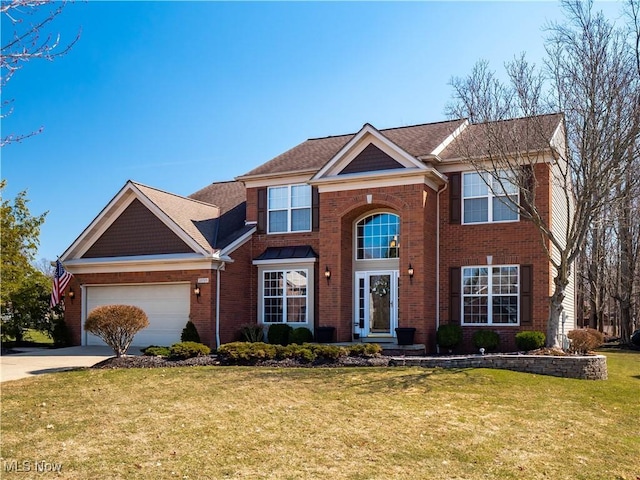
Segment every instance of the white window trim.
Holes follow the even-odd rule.
[[[460,280],[461,284],[460,288],[461,320],[461,325],[466,326],[483,327],[487,326],[498,327],[513,327],[520,326],[521,309],[520,300],[521,288],[520,269],[520,265],[512,264],[508,265],[479,265],[461,266]],[[517,294],[489,294],[492,289],[492,268],[513,268],[514,266],[517,271]],[[493,323],[493,298],[499,296],[516,296],[517,300],[517,323]],[[487,295],[471,294],[464,294],[464,273],[465,269],[475,269],[486,268],[489,270],[488,274]],[[485,296],[488,298],[487,307],[487,323],[469,323],[465,322],[464,305],[464,301],[466,297],[478,297]]]
[[[493,220],[493,202],[503,197],[508,197],[511,195],[496,195],[487,184],[487,195],[465,196],[464,191],[464,177],[468,175],[482,175],[481,173],[473,171],[475,172],[463,172],[463,175],[461,185],[461,196],[462,200],[461,205],[461,212],[462,224],[467,225],[479,225],[493,223],[512,223],[520,221],[520,214],[518,210],[516,213],[516,218],[511,220]],[[487,205],[488,209],[487,216],[487,221],[477,222],[471,222],[466,220],[465,215],[465,200],[481,199],[486,197],[488,200]],[[515,196],[519,197],[519,193],[514,193]]]
[[[312,231],[313,200],[313,196],[310,185],[303,183],[299,184],[295,184],[274,186],[267,188],[267,203],[266,207],[267,215],[267,234],[303,233]],[[298,187],[303,186],[310,188],[310,202],[308,207],[291,207],[292,191],[292,187]],[[272,209],[269,207],[270,190],[278,188],[284,188],[287,187],[287,208]],[[302,210],[307,208],[309,211],[309,229],[303,230],[292,230],[292,212],[295,210]],[[270,229],[271,224],[270,219],[272,211],[276,212],[287,211],[287,230],[283,231],[272,232]]]
[[[281,261],[277,264],[271,263],[258,264],[255,262],[258,266],[258,304],[257,319],[258,323],[267,326],[280,323],[288,324],[295,328],[300,327],[306,327],[313,331],[314,319],[314,296],[315,282],[314,278],[315,272],[315,259],[306,259],[305,263],[301,264],[298,259],[292,259],[292,261]],[[267,272],[286,272],[289,271],[307,271],[306,312],[306,322],[287,322],[286,323],[286,315],[283,322],[264,322],[264,274]]]
[[[364,215],[356,220],[353,225],[353,259],[357,262],[363,264],[366,262],[388,263],[392,261],[394,265],[399,261],[401,244],[401,240],[400,236],[401,230],[401,217],[397,213],[386,210],[377,210],[368,212]],[[396,247],[398,253],[398,257],[380,258],[374,258],[366,259],[358,258],[358,224],[365,219],[379,214],[387,214],[392,215],[398,218],[398,223],[400,231],[398,232],[396,241],[398,242]]]

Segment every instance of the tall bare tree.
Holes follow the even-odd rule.
[[[28,62],[38,59],[52,61],[61,56],[65,55],[79,39],[80,31],[70,42],[61,43],[60,34],[54,34],[50,28],[52,23],[63,11],[66,1],[58,2],[51,0],[1,0],[0,5],[0,12],[2,24],[2,29],[6,31],[11,29],[12,33],[6,36],[7,40],[2,42],[0,57],[0,89],[4,90],[9,81],[13,78],[14,74]],[[41,132],[43,127],[31,132],[20,134],[9,134],[0,138],[0,148],[12,142],[17,142]],[[2,98],[0,120],[4,119],[13,112],[13,101]]]
[[[469,76],[450,81],[455,93],[447,113],[453,117],[466,117],[483,127],[471,130],[475,135],[462,136],[458,146],[461,155],[482,173],[489,188],[498,196],[513,195],[514,186],[519,189],[521,201],[508,203],[524,219],[532,221],[538,229],[550,262],[554,268],[554,290],[551,296],[547,332],[547,346],[559,346],[563,305],[574,262],[585,245],[586,236],[592,224],[610,204],[619,186],[627,176],[630,168],[629,149],[636,145],[640,129],[640,76],[638,70],[638,24],[629,23],[619,28],[600,12],[594,12],[592,2],[568,0],[561,2],[566,21],[548,25],[545,43],[547,58],[541,67],[529,63],[523,55],[506,64],[506,81],[501,80],[485,61],[478,62]],[[540,163],[548,164],[553,192],[554,215],[550,216],[536,201],[536,187],[541,179],[537,177]],[[548,113],[563,112],[563,132],[552,131],[556,118]],[[471,154],[478,151],[479,144],[487,154],[480,159]],[[629,0],[628,8],[637,12],[638,0]],[[515,122],[500,122],[511,118],[520,118]]]

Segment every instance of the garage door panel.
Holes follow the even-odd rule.
[[[170,345],[179,341],[181,332],[189,319],[190,301],[190,284],[163,284],[141,285],[111,286],[93,286],[87,287],[87,309],[88,313],[98,306],[105,305],[121,304],[138,306],[146,313],[149,319],[150,325],[135,335],[132,345],[136,346],[161,345]],[[91,345],[104,345],[101,339],[87,332],[86,344]]]

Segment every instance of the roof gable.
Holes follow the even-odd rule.
[[[426,169],[425,165],[386,137],[379,131],[369,124],[365,124],[362,129],[345,144],[314,176],[312,180],[328,179],[336,176],[349,174],[360,176],[365,176],[371,172],[378,172],[386,170],[407,169],[419,170]]]
[[[157,217],[151,212],[136,198],[127,207],[89,248],[82,256],[82,258],[95,258],[182,253],[194,253],[192,249]]]
[[[387,170],[399,168],[404,168],[403,165],[394,159],[389,155],[373,144],[369,144],[346,166],[338,173],[338,175],[367,172],[372,171]]]
[[[98,255],[119,256],[136,256],[131,252],[127,253],[127,246],[131,242],[131,251],[139,251],[141,239],[148,236],[138,231],[143,229],[135,221],[142,221],[145,228],[149,227],[162,238],[154,238],[149,250],[143,250],[143,255],[154,255],[153,250],[164,250],[164,253],[179,253],[190,252],[210,257],[214,252],[213,242],[215,231],[216,221],[219,216],[219,207],[128,181],[118,193],[64,253],[61,257],[61,261],[84,258],[98,258]]]

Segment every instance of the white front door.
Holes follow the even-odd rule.
[[[395,336],[395,328],[397,324],[398,300],[398,272],[393,270],[385,271],[370,271],[356,272],[355,318],[354,333],[362,337],[390,337]]]

